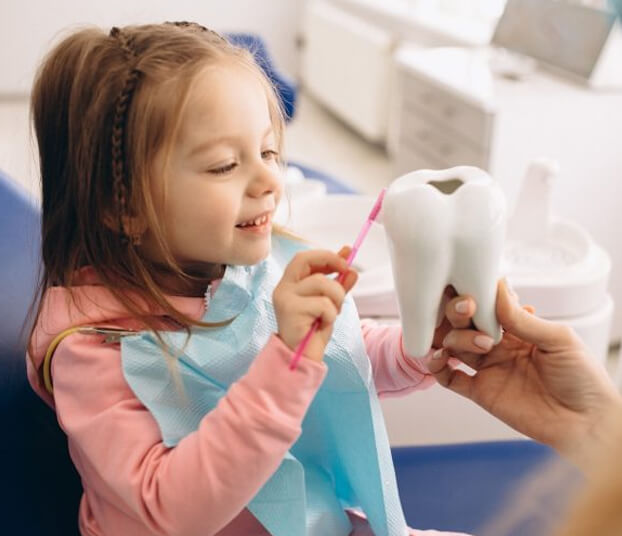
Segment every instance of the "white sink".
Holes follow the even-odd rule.
[[[611,269],[611,262],[607,253],[595,243],[584,229],[570,222],[556,221],[541,230],[541,238],[537,241],[523,241],[508,235],[502,260],[502,270],[520,297],[522,302],[533,305],[538,315],[547,318],[567,318],[592,313],[606,301],[608,281]]]

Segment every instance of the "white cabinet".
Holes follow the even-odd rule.
[[[385,143],[387,127],[387,100],[395,39],[392,33],[364,18],[355,15],[329,2],[309,2],[305,15],[305,44],[302,57],[302,76],[306,90],[338,117],[369,141],[373,143]]]
[[[422,152],[441,164],[446,161],[468,163],[480,166],[486,166],[488,159],[493,116],[486,110],[473,105],[449,92],[440,90],[438,86],[422,77],[417,77],[405,72],[401,78],[402,95],[400,129],[400,156],[406,156],[410,152],[415,153]]]
[[[446,48],[424,49],[403,47],[396,52],[395,92],[393,96],[389,135],[389,148],[395,162],[395,176],[420,168],[438,169],[467,164],[485,168],[499,181],[513,207],[523,177],[530,162],[539,157],[548,157],[560,162],[560,176],[553,192],[552,209],[556,217],[574,222],[584,227],[611,256],[613,267],[609,289],[618,307],[612,329],[612,337],[619,340],[622,330],[622,92],[598,92],[548,73],[535,70],[518,79],[495,75],[490,68],[489,49]]]

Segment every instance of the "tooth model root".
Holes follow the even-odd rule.
[[[470,295],[475,301],[477,306],[473,321],[474,325],[480,330],[491,336],[497,344],[501,340],[501,330],[496,317],[496,300],[498,273],[498,262],[501,252],[501,240],[498,245],[487,243],[480,246],[476,243],[458,243],[455,252],[455,259],[469,259],[469,262],[463,260],[461,264],[455,263],[451,276],[451,283],[459,295]]]

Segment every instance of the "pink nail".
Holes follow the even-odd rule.
[[[494,340],[490,337],[485,335],[477,335],[473,340],[474,344],[483,350],[488,351],[492,348],[494,344]]]
[[[467,300],[462,300],[455,304],[455,311],[460,314],[464,314],[468,313],[469,309],[469,305]]]
[[[441,358],[443,354],[443,349],[441,348],[439,349],[437,349],[432,355],[432,359],[436,360]]]

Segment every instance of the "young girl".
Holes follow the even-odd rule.
[[[42,252],[44,267],[40,305],[29,346],[28,371],[32,387],[55,409],[85,490],[78,515],[82,535],[323,535],[407,535],[377,395],[404,394],[434,382],[426,369],[403,354],[400,328],[361,323],[351,300],[344,298],[357,279],[344,260],[348,253],[306,249],[270,224],[281,193],[281,152],[283,122],[275,92],[248,52],[234,47],[213,32],[192,23],[169,23],[110,30],[85,29],[67,37],[52,50],[39,71],[32,93],[32,110],[39,148],[42,179]],[[317,317],[322,321],[296,370],[288,370],[295,349]],[[343,286],[326,275],[347,271]],[[448,319],[454,314],[457,298],[447,306]]]

